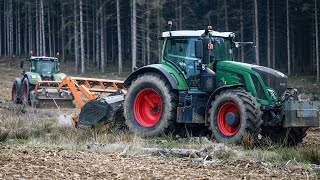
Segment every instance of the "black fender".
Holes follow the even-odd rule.
[[[145,66],[141,68],[140,68],[129,75],[129,77],[127,77],[124,83],[127,88],[131,85],[132,80],[136,79],[139,75],[146,73],[156,73],[166,78],[167,80],[170,84],[173,90],[179,90],[177,83],[170,73],[168,72],[163,68],[159,66],[148,65],[150,66]]]
[[[207,102],[205,114],[205,124],[208,125],[209,110],[211,107],[211,102],[215,100],[215,96],[219,94],[221,94],[219,93],[225,90],[234,89],[244,87],[246,86],[243,84],[234,84],[232,85],[225,85],[218,88],[211,94],[208,101]]]

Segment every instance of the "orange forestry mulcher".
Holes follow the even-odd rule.
[[[75,101],[81,109],[79,117],[73,117],[73,122],[75,126],[81,126],[90,127],[100,122],[109,122],[117,118],[116,113],[120,111],[121,113],[123,107],[124,95],[127,91],[124,85],[124,81],[119,80],[97,79],[93,78],[75,77],[66,76],[61,82],[57,88],[58,92],[59,90],[68,88],[70,93],[73,95]],[[86,104],[83,100],[83,98],[89,100]],[[106,94],[108,96],[103,97],[102,94]]]

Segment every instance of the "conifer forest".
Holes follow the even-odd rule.
[[[164,31],[168,30],[167,21],[173,21],[173,30],[190,30],[205,29],[209,24],[217,31],[233,31],[236,35],[235,41],[248,42],[254,42],[256,46],[256,64],[267,66],[284,72],[288,75],[306,75],[319,76],[319,26],[318,19],[319,0],[265,0],[200,0],[196,1],[186,0],[88,0],[0,0],[0,57],[7,58],[18,57],[26,58],[31,55],[38,56],[57,56],[63,62],[74,62],[76,71],[80,74],[86,72],[89,68],[98,70],[104,73],[110,71],[122,74],[125,67],[130,70],[131,68],[159,62],[163,42],[158,40],[158,36]],[[252,50],[244,48],[235,50],[235,61],[249,62]]]

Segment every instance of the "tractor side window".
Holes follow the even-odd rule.
[[[194,74],[193,68],[194,66],[194,61],[196,60],[195,55],[194,45],[195,39],[193,38],[178,38],[176,39],[167,39],[166,44],[164,55],[164,59],[170,61],[180,68],[187,77]],[[190,67],[186,66],[191,66],[191,69]]]
[[[196,82],[198,78],[196,77],[199,73],[196,67],[197,67],[198,63],[197,59],[195,56],[195,44],[196,38],[192,37],[188,37],[190,38],[183,38],[167,39],[166,42],[165,50],[164,55],[164,59],[169,61],[175,64],[181,71],[185,76],[186,77],[189,84],[189,86],[197,86],[197,82]]]
[[[167,40],[166,51],[166,55],[169,60],[177,61],[176,60],[176,58],[179,57],[185,57],[186,55],[188,43],[188,40],[186,39],[175,39],[173,40],[169,39]]]

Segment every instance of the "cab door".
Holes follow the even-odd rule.
[[[176,65],[185,77],[189,87],[191,88],[194,87],[199,87],[200,73],[200,71],[196,68],[199,64],[198,60],[195,56],[195,44],[196,38],[194,37],[180,37],[182,38],[167,39],[166,41],[166,45],[164,55],[164,59],[171,62]]]

